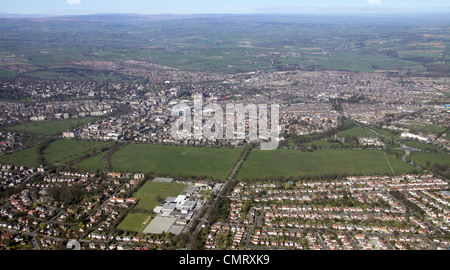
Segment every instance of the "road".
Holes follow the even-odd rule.
[[[110,198],[113,197],[115,197],[125,184],[126,183],[122,183],[115,189],[113,193],[105,198],[98,206],[94,208],[86,218],[88,218],[92,215],[96,213],[98,209],[101,209],[104,205],[108,203]],[[95,230],[106,217],[105,216],[102,220],[98,221],[96,225],[93,227],[85,231],[82,236],[77,240],[80,241],[86,237],[89,233]]]
[[[211,213],[214,209],[215,208],[211,206],[214,206],[217,202],[219,197],[225,196],[224,195],[225,191],[228,190],[228,186],[230,185],[232,180],[235,176],[241,166],[244,159],[247,155],[249,151],[251,151],[250,147],[246,147],[242,153],[238,161],[233,168],[233,169],[229,175],[225,183],[222,187],[221,189],[215,197],[210,203],[210,207],[207,208],[203,216],[199,217],[197,226],[191,234],[192,235],[197,235],[200,231]],[[186,245],[188,250],[192,250],[192,242],[190,237]]]

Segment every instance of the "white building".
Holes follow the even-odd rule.
[[[63,137],[66,138],[75,138],[75,136],[74,132],[63,132]]]
[[[414,134],[407,132],[403,132],[402,134],[401,132],[401,137],[404,138],[409,138],[414,139],[425,142],[427,142],[430,140],[426,137]]]

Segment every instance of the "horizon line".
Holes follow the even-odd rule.
[[[232,13],[144,13],[122,12],[103,12],[81,13],[60,14],[48,13],[49,14],[41,13],[0,13],[0,17],[6,16],[15,17],[52,17],[75,16],[91,16],[114,15],[143,16],[225,16],[248,15],[281,15],[285,16],[302,15],[416,15],[420,14],[424,15],[433,14],[443,14],[450,13],[450,9],[443,10],[414,10],[399,12],[401,11],[388,11],[384,10],[370,11],[352,11],[308,12],[254,12]]]

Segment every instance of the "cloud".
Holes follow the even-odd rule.
[[[74,5],[75,4],[80,5],[81,4],[81,0],[67,0],[67,3],[70,5]]]
[[[381,0],[367,0],[367,3],[371,5],[376,5],[374,4],[379,5],[381,4]]]

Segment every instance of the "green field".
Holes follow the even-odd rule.
[[[319,148],[337,148],[341,147],[341,144],[339,143],[327,141],[331,138],[324,138],[326,139],[317,140],[310,142],[304,144],[304,146],[308,147],[312,147],[314,145],[318,147]]]
[[[371,127],[371,129],[379,133],[380,134],[385,136],[389,138],[393,138],[397,140],[401,140],[402,138],[400,137],[401,131],[394,130],[390,129],[385,129],[381,128]]]
[[[184,18],[144,18],[130,15],[112,19],[111,15],[95,17],[95,24],[92,17],[72,17],[56,22],[41,18],[38,24],[25,19],[4,20],[0,26],[3,35],[0,44],[2,48],[0,78],[24,76],[45,79],[116,81],[134,77],[119,70],[99,69],[77,65],[72,61],[111,61],[118,63],[124,60],[141,60],[185,70],[229,73],[259,70],[340,70],[368,72],[390,70],[406,70],[448,73],[449,64],[442,64],[442,54],[448,58],[449,52],[449,31],[446,21],[439,16],[423,18],[408,15],[400,25],[398,19],[383,15],[376,19],[371,16],[351,19],[340,16],[297,16],[263,15],[232,15]],[[27,70],[24,74],[11,71],[5,67],[18,64],[27,65]],[[429,34],[424,44],[423,33]]]
[[[111,166],[113,171],[130,172],[152,172],[159,174],[173,176],[190,176],[209,177],[224,180],[231,170],[234,163],[237,159],[242,149],[238,148],[221,148],[199,147],[168,146],[162,145],[137,144],[132,143],[121,149],[112,155],[111,160]]]
[[[243,164],[238,174],[238,179],[248,178],[281,177],[308,176],[318,175],[341,174],[355,175],[366,174],[370,175],[375,174],[392,174],[390,167],[383,152],[376,150],[319,150],[312,152],[304,152],[296,150],[286,149],[280,149],[272,151],[253,150],[249,155]],[[388,155],[395,174],[403,174],[411,171],[415,168],[393,157]]]
[[[1,156],[0,157],[0,164],[1,164],[24,165],[30,167],[36,167],[38,166],[36,157],[37,157],[36,153],[37,149],[38,146],[34,146],[32,147],[26,148],[26,149],[15,152]]]
[[[141,211],[137,212],[133,212],[128,214],[124,219],[117,227],[117,229],[132,231],[141,232],[150,221],[155,214],[152,213],[152,209],[161,203],[158,201],[158,197],[164,199],[169,196],[175,197],[181,193],[185,187],[185,184],[173,183],[163,183],[157,182],[147,181],[138,191],[133,194],[133,198],[141,199],[134,209]]]
[[[176,196],[180,194],[186,186],[186,185],[178,183],[172,182],[174,183],[166,183],[147,181],[137,192],[133,194],[133,198],[137,198],[141,200],[139,202],[136,206],[136,209],[139,209],[148,211],[152,211],[155,206],[159,205],[157,198],[158,196],[164,199],[168,196]]]
[[[418,165],[425,168],[429,166],[427,166],[427,161],[430,161],[430,166],[432,166],[436,163],[443,165],[447,165],[450,164],[450,155],[438,153],[424,152],[413,152],[406,160],[413,161]]]
[[[98,118],[82,118],[80,119],[54,120],[38,122],[34,122],[28,123],[12,126],[5,128],[6,130],[11,131],[22,133],[27,133],[41,135],[45,135],[49,136],[61,134],[65,131],[72,130],[78,127],[88,123],[96,120]]]
[[[424,150],[443,152],[445,150],[435,145],[430,144],[410,139],[407,139],[400,136],[401,132],[399,131],[391,130],[387,129],[375,128],[373,127],[372,129],[390,139],[392,139],[391,138],[408,146]],[[435,126],[435,127],[440,128],[442,127]]]
[[[354,136],[359,138],[362,137],[376,137],[376,134],[373,133],[367,130],[360,127],[355,127],[353,128],[339,132],[336,135],[341,138],[352,137]]]
[[[411,132],[415,133],[422,132],[426,134],[440,134],[446,131],[446,128],[439,126],[433,124],[425,123],[418,121],[417,121],[410,120],[405,123],[397,123],[395,124],[396,126],[408,128]]]
[[[415,148],[422,149],[422,150],[435,151],[441,152],[445,150],[435,145],[430,144],[412,140],[405,140],[401,142],[408,146]]]
[[[51,164],[56,165],[66,164],[77,159],[82,157],[95,151],[104,149],[110,147],[113,143],[109,142],[83,141],[71,140],[58,140],[53,142],[43,151],[43,155],[46,161]]]
[[[363,53],[347,52],[344,51],[340,52],[335,52],[325,56],[318,57],[315,55],[303,55],[300,57],[289,57],[281,59],[283,64],[295,64],[307,66],[311,66],[318,65],[326,69],[335,70],[360,71],[367,72],[372,72],[376,70],[395,70],[407,67],[411,69],[420,69],[420,67],[414,62],[401,59],[394,59],[385,55],[375,55]]]
[[[104,153],[99,153],[101,154],[98,154],[89,158],[83,160],[77,163],[75,165],[81,169],[91,171],[102,171],[106,168],[104,166],[103,157]]]
[[[353,147],[357,147],[357,145],[348,145],[350,144],[344,145],[345,144],[338,142],[340,141],[335,141],[335,137],[334,135],[329,137],[309,142],[303,144],[303,146],[310,147],[314,145],[319,148],[332,148]],[[367,138],[368,137],[377,137],[377,135],[376,134],[365,129],[360,127],[354,127],[349,129],[341,131],[337,133],[336,132],[336,137],[342,138],[355,137],[361,138],[363,137]]]
[[[126,231],[141,232],[143,231],[148,224],[152,219],[151,215],[147,213],[128,213],[122,221],[117,227],[117,229]]]
[[[12,71],[2,68],[0,68],[0,78],[4,78],[11,77],[17,75],[17,72]]]

